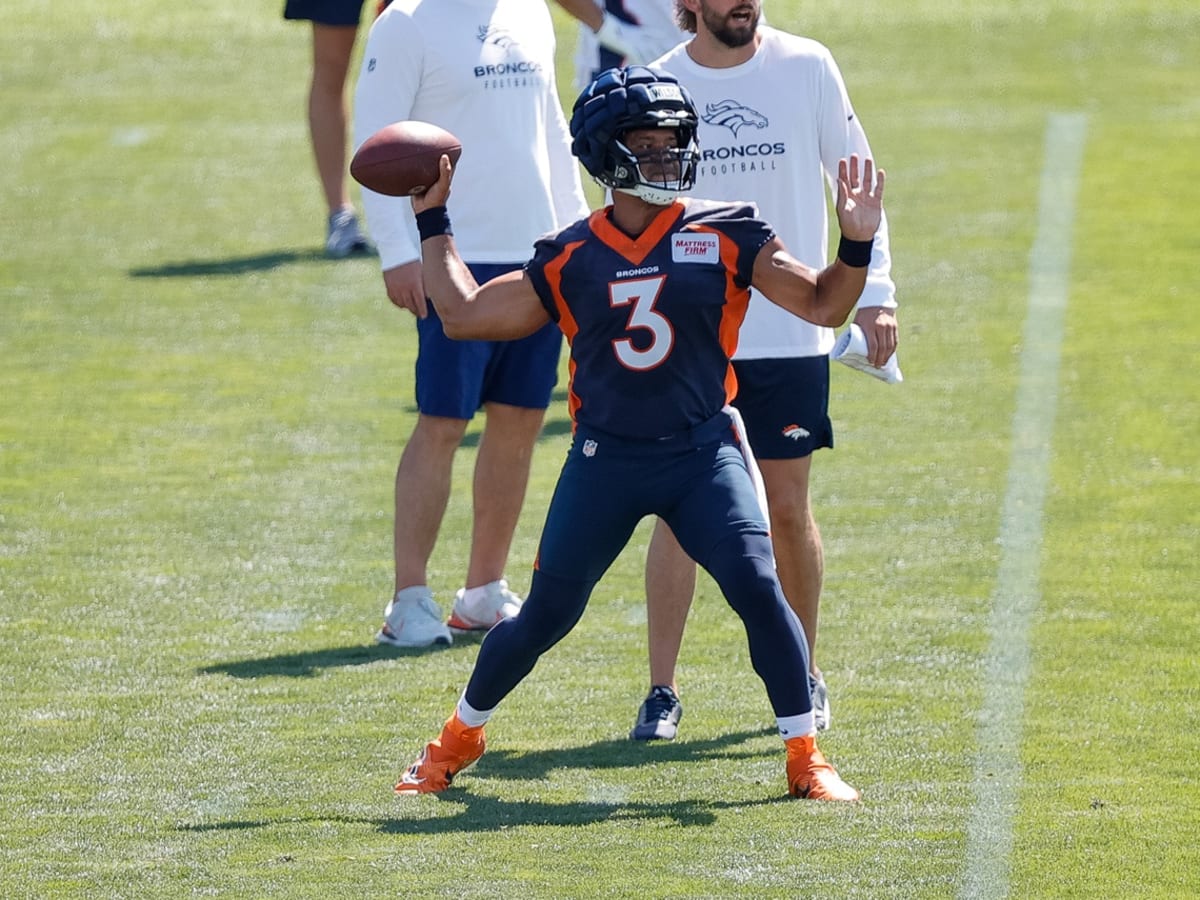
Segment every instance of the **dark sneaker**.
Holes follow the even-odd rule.
[[[678,725],[682,714],[682,704],[671,686],[657,685],[652,687],[647,697],[639,709],[638,720],[630,734],[630,739],[642,741],[659,740],[672,740],[676,737]]]

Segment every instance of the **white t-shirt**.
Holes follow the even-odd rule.
[[[380,128],[402,119],[434,123],[456,135],[464,146],[455,174],[449,203],[457,247],[463,259],[475,263],[515,263],[530,259],[535,239],[589,213],[555,84],[555,38],[551,17],[543,0],[395,0],[370,27],[355,93],[354,144],[358,146]],[[363,206],[384,270],[420,258],[419,242],[409,199],[385,196],[363,189]]]
[[[829,259],[828,191],[836,192],[837,161],[855,152],[861,158],[872,156],[866,136],[853,109],[841,75],[829,50],[818,42],[760,25],[761,43],[752,59],[732,68],[707,68],[694,63],[682,45],[651,64],[676,76],[692,94],[701,118],[698,138],[702,157],[693,194],[706,199],[754,201],[792,254],[807,265],[821,269]],[[754,292],[740,336],[736,359],[802,357],[828,355],[835,342],[834,330],[809,324]],[[876,235],[867,283],[857,306],[897,306],[892,279],[886,217]]]

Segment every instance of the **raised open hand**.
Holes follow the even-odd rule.
[[[836,208],[839,225],[842,235],[851,240],[867,241],[873,238],[882,220],[883,198],[886,174],[883,169],[875,170],[873,159],[867,158],[862,161],[861,170],[857,155],[851,155],[848,160],[844,158],[839,161],[837,202]]]

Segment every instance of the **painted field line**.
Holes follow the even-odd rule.
[[[1084,114],[1055,114],[1048,120],[1041,177],[1037,230],[1029,265],[1029,293],[1011,438],[1011,454],[999,535],[1001,555],[989,626],[990,644],[984,671],[984,698],[979,720],[978,751],[973,780],[975,798],[968,827],[965,872],[961,896],[973,900],[1009,896],[1013,826],[1021,782],[1020,748],[1025,691],[1030,669],[1029,627],[1040,598],[1040,566],[1043,510],[1057,402],[1060,355],[1068,293],[1075,207],[1087,121]]]

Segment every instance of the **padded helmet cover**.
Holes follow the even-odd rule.
[[[604,70],[583,92],[574,104],[570,126],[573,153],[596,180],[613,189],[634,188],[642,183],[636,159],[620,141],[626,131],[641,128],[673,128],[677,131],[681,169],[679,183],[672,185],[671,192],[678,193],[690,189],[695,180],[695,162],[699,152],[696,137],[698,114],[689,92],[672,75],[640,66]]]

